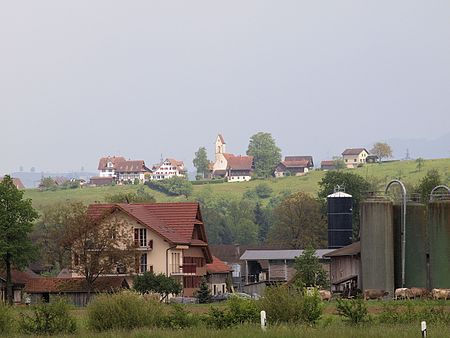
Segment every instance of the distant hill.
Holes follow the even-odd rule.
[[[96,173],[86,172],[61,173],[60,173],[34,172],[15,172],[10,174],[13,177],[21,178],[20,179],[26,188],[36,188],[39,184],[42,177],[64,177],[68,179],[76,178],[77,179],[84,179],[88,181],[90,177],[98,175]]]
[[[206,192],[229,199],[240,199],[246,191],[253,189],[262,182],[268,184],[273,190],[272,197],[282,192],[294,192],[301,191],[316,195],[319,188],[318,184],[326,173],[317,169],[304,176],[297,177],[273,178],[265,180],[253,180],[249,182],[200,185],[194,185],[194,196]],[[380,190],[389,181],[395,178],[400,178],[406,183],[416,185],[429,169],[438,169],[446,183],[450,185],[450,159],[425,160],[424,168],[420,171],[417,170],[415,161],[395,161],[378,164],[367,164],[360,168],[344,170],[356,173],[368,179],[376,180],[380,185]],[[38,209],[57,202],[73,200],[82,201],[86,203],[104,202],[106,196],[120,192],[126,192],[137,191],[138,185],[120,185],[103,187],[87,187],[76,189],[49,191],[40,191],[36,189],[29,189],[25,190],[25,197],[33,199],[33,205]],[[158,202],[175,201],[186,201],[186,197],[178,196],[174,197],[146,188],[154,195]],[[266,204],[268,199],[261,201]]]
[[[429,159],[446,157],[450,157],[450,133],[447,134],[434,139],[417,138],[415,139],[392,139],[388,141],[392,148],[394,153],[394,157],[400,159],[404,159],[408,148],[410,156],[413,159],[420,157]]]

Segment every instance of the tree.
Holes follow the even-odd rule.
[[[145,183],[149,188],[157,190],[162,192],[168,195],[175,196],[183,195],[187,198],[191,195],[193,190],[192,183],[187,180],[186,178],[182,177],[174,176],[174,177],[158,181],[154,180]]]
[[[270,231],[269,241],[286,246],[292,249],[302,249],[309,246],[322,247],[326,245],[327,232],[325,219],[321,213],[319,201],[305,193],[299,192],[284,199],[274,212],[274,223]]]
[[[328,171],[319,183],[319,189],[318,196],[322,203],[322,211],[324,216],[327,214],[326,201],[327,196],[333,193],[335,188],[338,186],[345,188],[345,192],[353,196],[353,234],[356,239],[359,235],[359,227],[360,223],[359,214],[359,206],[361,201],[367,192],[370,191],[371,184],[360,175],[348,172]]]
[[[180,293],[182,289],[181,284],[171,277],[167,277],[167,276],[161,273],[156,275],[152,272],[145,272],[144,274],[136,276],[134,279],[134,288],[138,293],[144,294],[153,292],[159,294],[161,298],[161,302],[165,300],[171,293],[175,295]]]
[[[208,172],[209,170],[209,161],[207,157],[206,147],[200,147],[196,153],[195,152],[195,157],[193,161],[193,163],[197,170],[197,174],[202,175],[203,179],[205,176]]]
[[[341,157],[337,156],[336,155],[333,159],[334,165],[336,170],[340,170],[346,168],[345,162],[344,161]]]
[[[311,248],[306,248],[300,256],[295,259],[294,265],[296,272],[294,279],[295,286],[303,287],[314,287],[325,288],[329,286],[328,278],[326,272],[322,266],[319,259],[316,255],[316,251]]]
[[[260,242],[264,242],[267,240],[270,224],[266,210],[262,208],[261,204],[258,202],[254,210],[255,223],[258,225],[258,238]]]
[[[382,160],[384,158],[391,158],[392,156],[392,150],[390,146],[386,143],[380,142],[378,142],[374,144],[372,150],[371,148],[371,153],[376,155],[378,158],[380,164]]]
[[[277,146],[274,139],[270,133],[259,132],[250,138],[249,147],[248,145],[247,155],[254,157],[255,175],[263,177],[268,177],[272,175],[275,168],[281,160],[281,150]]]
[[[256,195],[260,198],[264,199],[270,197],[270,196],[273,192],[273,189],[266,183],[259,183],[255,188]]]
[[[258,227],[255,222],[254,215],[254,211],[255,205],[253,201],[243,199],[239,201],[231,201],[224,215],[224,221],[225,227],[231,231],[233,243],[240,244],[252,244],[256,243],[258,236]]]
[[[416,164],[416,167],[419,172],[420,172],[423,167],[425,163],[425,160],[422,158],[420,157],[415,160]]]
[[[56,187],[56,183],[54,179],[50,177],[42,177],[39,186],[39,188],[44,189],[50,189],[54,187]]]
[[[199,286],[199,288],[196,294],[197,299],[200,304],[210,303],[211,301],[211,293],[205,277],[203,277]]]
[[[427,171],[426,175],[421,179],[418,185],[415,189],[416,192],[419,193],[423,202],[427,202],[429,199],[429,194],[430,196],[432,190],[437,186],[442,184],[442,180],[439,171],[435,169],[432,169]]]
[[[116,268],[120,266],[126,267],[131,265],[134,260],[132,236],[127,229],[126,223],[117,219],[113,216],[107,220],[101,215],[97,218],[93,218],[88,214],[87,209],[81,202],[73,203],[66,217],[66,229],[64,241],[65,245],[70,248],[72,256],[72,269],[84,277],[86,281],[88,294],[88,298],[95,282],[100,275],[108,273],[115,273]]]
[[[137,189],[136,193],[132,192],[127,193],[125,192],[120,192],[116,194],[106,196],[105,201],[109,203],[155,203],[156,201],[155,197],[150,193],[145,191],[143,186]]]
[[[6,288],[7,300],[9,304],[13,305],[13,291],[11,271],[13,267],[20,269],[25,267],[36,258],[36,251],[29,237],[33,227],[33,222],[38,216],[37,212],[33,209],[30,199],[23,199],[23,191],[18,190],[14,184],[10,176],[5,176],[0,183],[0,256],[1,260],[0,263],[6,271]]]

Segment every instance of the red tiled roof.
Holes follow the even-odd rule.
[[[12,178],[13,183],[16,187],[18,189],[25,189],[25,187],[19,178]],[[0,182],[2,181],[4,177],[0,177]]]
[[[94,204],[90,205],[88,211],[89,215],[95,219],[102,218],[106,213],[111,212],[116,209],[122,210],[141,223],[145,225],[159,234],[163,237],[171,242],[181,244],[188,244],[193,241],[192,237],[195,224],[203,224],[201,220],[197,218],[199,214],[199,207],[198,203],[184,202],[178,203],[141,203],[121,204]]]
[[[102,170],[107,168],[107,164],[108,162],[112,162],[114,168],[121,162],[123,162],[127,160],[123,157],[119,156],[118,157],[114,156],[106,156],[108,157],[104,157],[100,158],[98,168],[98,170]]]
[[[212,263],[208,264],[206,264],[207,273],[213,274],[214,273],[227,273],[231,272],[231,267],[222,261],[218,258],[214,256],[213,255],[213,259]]]
[[[281,163],[287,168],[307,168],[310,162],[307,160],[291,160],[289,161],[282,161]]]
[[[119,162],[115,168],[116,172],[146,172],[151,170],[145,166],[145,162],[142,160],[126,160],[128,161]]]
[[[87,284],[85,278],[70,278],[48,277],[43,277],[41,278],[34,278],[29,280],[25,285],[24,291],[30,293],[37,293],[48,292],[52,293],[69,292],[87,292]],[[120,276],[99,276],[93,284],[92,292],[104,292],[117,291],[123,288],[130,288],[125,278]]]
[[[311,155],[310,157],[309,155],[307,156],[285,156],[285,161],[301,161],[305,160],[311,163],[311,164],[313,163],[313,159]]]
[[[333,166],[335,165],[335,161],[333,160],[323,160],[325,161],[321,161],[321,166]]]
[[[365,152],[370,153],[364,148],[349,148],[343,151],[342,155],[358,155],[363,151],[367,151]]]
[[[12,282],[15,284],[25,284],[28,280],[36,278],[40,278],[38,274],[34,273],[32,270],[28,269],[24,270],[25,271],[13,270],[11,272]],[[0,278],[6,280],[6,272],[2,271],[0,273]]]
[[[225,153],[224,156],[227,161],[227,167],[228,169],[241,170],[251,170],[253,167],[253,156],[244,156],[238,155],[238,156],[231,154]]]

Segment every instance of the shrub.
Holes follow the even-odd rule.
[[[145,183],[149,188],[159,191],[171,196],[176,196],[183,195],[187,197],[191,195],[193,190],[192,183],[185,178],[181,177],[174,176],[174,177],[158,181],[156,180],[149,181]]]
[[[113,329],[130,329],[142,327],[153,327],[158,325],[163,318],[164,312],[161,304],[157,301],[147,300],[141,295],[131,292],[122,292],[117,294],[97,296],[89,305],[87,309],[88,321],[88,326],[95,331],[101,331]]]
[[[227,302],[228,312],[229,312],[230,320],[233,324],[237,324],[258,322],[260,314],[259,315],[259,310],[255,301],[250,299],[244,299],[236,296],[232,296]]]
[[[211,293],[205,277],[203,277],[200,285],[198,291],[197,291],[195,296],[197,297],[199,303],[201,304],[210,303],[211,301]]]
[[[33,307],[33,315],[26,315],[21,313],[20,327],[23,332],[31,334],[49,334],[74,333],[76,330],[76,321],[69,313],[69,305],[64,300],[60,299],[52,303],[44,304],[40,304]]]
[[[175,329],[182,329],[197,326],[200,320],[199,315],[188,312],[184,306],[180,304],[173,304],[170,313],[165,317],[163,321],[163,325],[168,328]]]
[[[349,300],[339,299],[337,301],[337,310],[339,315],[344,317],[353,324],[358,324],[367,320],[368,318],[368,314],[367,305],[365,301],[361,299],[353,299]]]
[[[266,198],[270,197],[271,193],[272,195],[273,189],[266,183],[260,183],[255,187],[255,191],[258,197],[263,199]]]
[[[377,318],[379,322],[384,324],[407,323],[417,322],[424,320],[431,323],[450,323],[450,314],[444,307],[425,304],[425,306],[417,306],[411,300],[401,305],[388,303],[383,305],[383,309]]]
[[[323,311],[323,303],[319,294],[317,290],[311,295],[304,295],[304,297],[302,305],[301,318],[304,323],[310,324],[314,324],[321,318]]]
[[[266,288],[264,296],[259,302],[260,310],[266,310],[268,321],[277,323],[286,322],[300,322],[301,320],[303,297],[302,293],[282,285]]]
[[[11,333],[14,329],[14,318],[12,310],[13,309],[9,306],[0,301],[0,332],[4,334],[6,334]]]
[[[231,318],[226,310],[222,310],[215,307],[211,307],[210,311],[208,313],[206,318],[206,322],[208,326],[216,329],[223,329],[231,326],[232,325]]]

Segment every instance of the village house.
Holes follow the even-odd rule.
[[[21,178],[12,178],[11,176],[11,178],[13,181],[14,186],[18,189],[21,190],[25,189],[25,187],[20,179]],[[5,177],[0,177],[0,183],[4,178]]]
[[[14,270],[11,271],[11,276],[13,287],[13,301],[15,304],[19,304],[23,301],[23,297],[24,289],[28,281],[32,279],[40,279],[40,276],[35,273],[29,269],[25,269],[24,271]],[[0,302],[7,302],[6,281],[6,271],[0,271]]]
[[[306,174],[310,170],[314,168],[314,165],[312,156],[286,156],[284,160],[279,163],[276,168],[274,174],[275,177],[294,176],[300,176]]]
[[[215,161],[211,164],[210,169],[212,178],[225,178],[229,182],[240,182],[249,181],[253,172],[254,167],[253,158],[252,156],[233,155],[233,154],[226,153],[226,143],[222,135],[220,134],[216,137],[215,148]]]
[[[321,170],[326,171],[331,170],[335,170],[336,168],[336,161],[332,160],[324,160],[322,161],[321,162]]]
[[[137,180],[142,183],[146,181],[149,176],[150,178],[151,170],[145,166],[144,160],[127,160],[123,157],[111,156],[100,158],[98,168],[100,176],[91,178],[91,183],[97,185],[103,185],[106,180],[102,180],[98,178],[113,178],[116,183],[133,183]]]
[[[231,274],[232,270],[230,266],[218,258],[213,255],[213,259],[212,263],[206,265],[207,275],[207,282],[213,296],[214,295],[223,294],[231,291],[230,289],[232,286],[231,278]]]
[[[167,158],[160,164],[153,166],[152,170],[153,172],[151,176],[151,180],[162,180],[174,177],[186,177],[186,170],[183,162],[175,159]]]
[[[369,155],[369,152],[364,148],[347,148],[342,154],[344,162],[347,168],[355,168],[360,165],[366,163],[366,159]]]
[[[213,262],[207,242],[206,233],[198,203],[186,203],[158,203],[136,204],[93,204],[89,206],[88,213],[96,222],[110,224],[118,222],[124,226],[126,232],[135,243],[134,256],[134,263],[129,266],[118,266],[116,270],[107,272],[103,275],[113,275],[132,276],[149,271],[157,274],[161,273],[174,278],[183,285],[183,296],[192,296],[199,286],[202,277],[207,274],[207,265]],[[74,272],[79,260],[75,253],[72,258],[72,265],[73,271],[70,277],[80,277]]]

